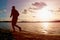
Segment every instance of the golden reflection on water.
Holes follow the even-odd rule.
[[[49,25],[51,24],[47,23],[41,23],[42,29],[43,34],[48,34],[47,30],[49,30]]]
[[[60,22],[43,22],[39,23],[20,23],[18,24],[23,30],[35,33],[42,34],[60,34]]]

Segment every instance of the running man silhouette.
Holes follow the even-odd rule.
[[[14,33],[15,31],[15,26],[19,28],[19,31],[21,31],[21,28],[17,25],[16,25],[18,18],[19,14],[17,10],[16,11],[15,6],[12,6],[11,14],[10,17],[12,17],[12,26]]]

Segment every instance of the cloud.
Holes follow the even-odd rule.
[[[32,5],[38,8],[42,8],[47,5],[46,3],[42,2],[34,2],[36,3],[32,3]]]
[[[24,9],[22,13],[25,14],[27,14],[27,9]]]
[[[39,10],[45,6],[47,6],[47,4],[43,2],[35,2],[31,4],[33,6],[28,7],[30,8],[24,9],[22,13],[24,14],[31,13],[36,13],[36,10]]]
[[[1,9],[0,11],[0,15],[2,13]]]
[[[6,10],[6,9],[0,9],[0,14],[8,12]]]
[[[57,12],[60,12],[60,8],[58,8]]]
[[[28,8],[28,11],[32,13],[36,13],[36,10],[39,10],[45,6],[47,6],[47,4],[43,2],[35,2],[31,4],[33,5],[32,6]]]
[[[49,10],[52,12],[60,12],[60,8],[56,8],[58,9]]]
[[[6,9],[0,9],[0,19],[3,18],[5,18],[7,14],[5,13],[7,12]]]

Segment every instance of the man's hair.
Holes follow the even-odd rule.
[[[15,9],[15,6],[12,6],[13,9]]]

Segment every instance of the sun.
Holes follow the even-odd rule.
[[[35,17],[40,19],[40,21],[50,21],[52,19],[53,15],[51,11],[50,12],[48,7],[44,7],[43,9],[39,10],[38,9],[35,15]]]

